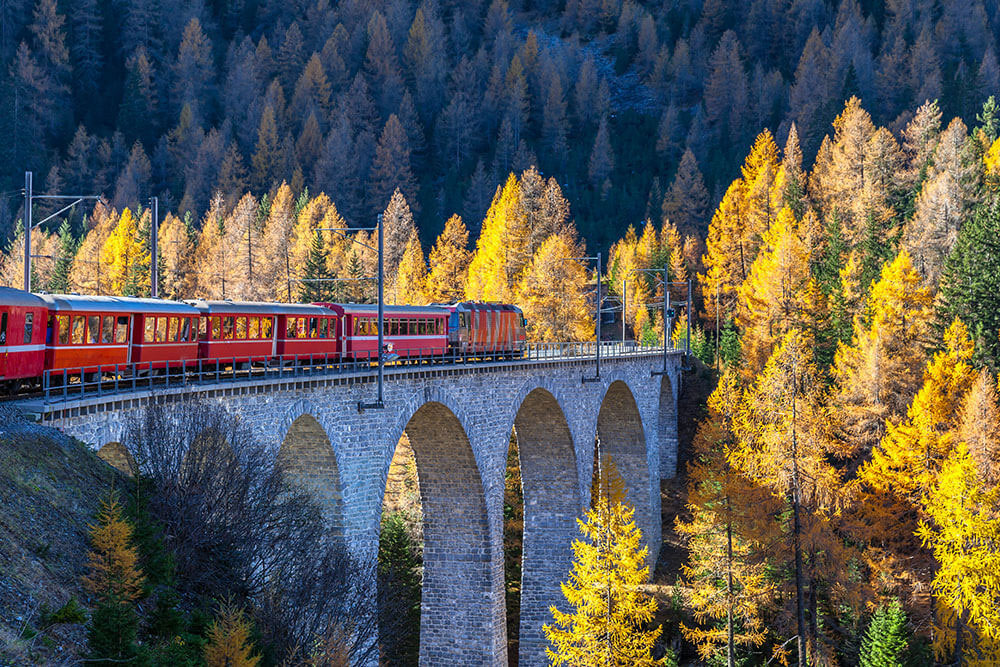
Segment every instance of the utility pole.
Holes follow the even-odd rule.
[[[158,298],[159,291],[158,268],[158,226],[159,222],[158,211],[158,197],[150,197],[151,219],[151,228],[150,232],[151,240],[151,262],[150,266],[151,276],[151,298]]]
[[[596,256],[570,257],[563,258],[563,261],[588,261],[595,260],[597,273],[596,284],[596,320],[595,324],[596,342],[595,363],[596,369],[596,373],[594,377],[582,377],[583,383],[600,381],[601,338],[602,292],[601,288],[602,284],[602,271],[601,254],[599,251]]]
[[[100,195],[73,195],[45,194],[37,195],[33,193],[33,172],[26,170],[24,193],[25,200],[24,211],[24,266],[23,283],[25,292],[31,292],[31,234],[32,230],[86,200],[92,200],[100,199]],[[34,200],[74,200],[61,209],[37,222],[33,222],[32,209]]]

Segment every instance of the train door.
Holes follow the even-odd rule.
[[[277,357],[277,343],[279,327],[279,322],[283,325],[287,316],[280,318],[276,317],[271,317],[271,343],[272,341],[271,356],[273,357]]]
[[[0,313],[0,378],[6,377],[7,344],[8,312]]]

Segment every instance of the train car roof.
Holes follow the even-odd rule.
[[[246,302],[197,299],[199,300],[186,300],[185,303],[189,304],[204,314],[252,314],[275,315],[281,314],[292,315],[329,316],[329,311],[319,306],[307,304],[296,304],[261,302]]]
[[[434,306],[384,305],[383,309],[384,315],[437,316],[447,316],[449,312],[442,308]],[[322,302],[317,304],[345,314],[377,315],[377,304],[362,304],[330,303]]]
[[[92,311],[122,313],[159,313],[181,315],[198,315],[197,310],[183,303],[159,299],[111,296],[93,296],[58,294],[39,294],[38,296],[47,304],[49,308],[58,311]]]
[[[517,305],[495,302],[466,301],[456,303],[455,307],[459,309],[465,309],[471,311],[507,311],[521,313],[521,309]]]
[[[6,287],[0,287],[0,306],[40,307],[46,307],[46,303],[36,295],[18,289]]]

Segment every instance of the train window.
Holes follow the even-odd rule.
[[[165,342],[168,340],[167,337],[168,332],[167,327],[167,318],[163,317],[157,317],[156,338],[156,342]]]
[[[234,317],[229,317],[223,318],[223,338],[226,340],[233,340],[234,334]]]
[[[93,315],[88,317],[87,336],[87,343],[97,343],[99,338],[100,320],[100,316]]]
[[[179,332],[178,323],[178,318],[174,317],[170,317],[168,327],[168,341],[173,342],[178,342],[179,338],[178,337]]]
[[[248,337],[251,339],[256,339],[260,338],[260,319],[256,317],[248,318]]]
[[[25,314],[24,331],[24,338],[23,342],[27,344],[31,342],[33,331],[33,323],[34,313],[29,312]]]
[[[270,318],[262,318],[261,323],[261,337],[265,339],[271,338],[272,334],[272,326],[273,320]]]
[[[198,317],[198,334],[199,340],[207,340],[208,336],[208,318],[202,317]]]
[[[237,317],[236,320],[235,339],[245,339],[247,332],[247,318],[243,317]]]
[[[69,316],[63,315],[57,317],[58,337],[58,344],[69,344],[70,326],[69,324],[70,320]],[[5,330],[5,321],[3,327]],[[4,318],[6,318],[6,314],[4,314]]]
[[[221,317],[212,317],[211,320],[212,325],[212,329],[211,338],[214,340],[222,340],[221,329]]]
[[[144,316],[144,343],[153,343],[155,326],[155,318],[148,316]]]
[[[308,338],[308,318],[297,318],[296,337],[299,338]]]
[[[128,334],[129,316],[119,316],[117,319],[115,338],[115,343],[126,343],[128,339]]]
[[[191,340],[190,336],[191,332],[191,318],[182,318],[180,321],[181,330],[180,333],[180,340],[183,342],[187,342]]]
[[[309,338],[316,338],[318,335],[318,319],[314,317],[309,319]]]
[[[286,320],[286,338],[292,339],[296,337],[296,318],[288,317]]]
[[[113,343],[114,333],[114,316],[104,316],[102,321],[101,338],[101,342],[105,344],[109,343]]]
[[[8,317],[8,313],[4,312],[5,313],[0,314],[0,344],[6,344],[6,338]]]
[[[329,322],[328,318],[321,318],[319,321],[319,338],[328,338],[328,332]]]
[[[72,333],[72,340],[73,344],[83,344],[85,335],[86,321],[83,316],[73,316]]]

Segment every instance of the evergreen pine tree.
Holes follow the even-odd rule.
[[[861,650],[859,663],[861,667],[904,667],[909,664],[910,645],[912,633],[908,625],[907,617],[897,599],[879,607],[873,615],[864,638]]]
[[[995,366],[1000,360],[1000,240],[1000,197],[995,196],[976,210],[971,219],[966,221],[946,262],[941,284],[939,310],[943,322],[958,318],[967,323],[975,340],[977,352],[983,360]]]
[[[70,292],[70,274],[78,243],[72,232],[68,219],[64,219],[58,231],[59,244],[54,266],[49,278],[47,290],[57,294]]]
[[[329,284],[323,281],[330,277],[327,268],[326,255],[322,236],[319,231],[315,231],[310,245],[308,255],[304,267],[303,280],[300,284],[299,299],[304,302],[324,301],[329,291]]]

